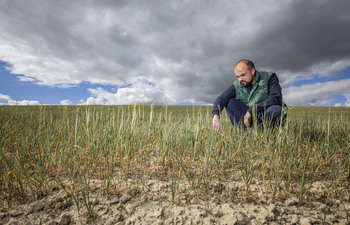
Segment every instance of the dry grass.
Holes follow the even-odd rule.
[[[264,193],[274,199],[287,195],[297,196],[301,205],[312,184],[317,181],[325,182],[329,194],[328,198],[334,200],[345,194],[349,194],[350,162],[349,140],[350,116],[350,108],[298,107],[291,108],[285,127],[269,128],[265,126],[244,130],[232,126],[223,112],[222,133],[216,134],[211,127],[211,106],[145,106],[136,105],[132,106],[46,106],[33,107],[9,106],[0,106],[0,178],[1,200],[6,202],[9,207],[37,196],[50,193],[53,187],[58,186],[73,196],[77,208],[85,207],[92,218],[94,214],[89,194],[92,187],[90,179],[99,180],[99,189],[104,196],[117,191],[128,182],[129,177],[138,178],[142,187],[145,177],[154,177],[171,181],[171,199],[175,201],[179,188],[180,180],[185,179],[192,189],[198,193],[204,194],[211,190],[213,181],[230,181],[239,175],[246,185],[246,201],[251,200],[249,188],[253,179],[261,180]]]

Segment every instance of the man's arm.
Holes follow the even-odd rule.
[[[216,115],[220,116],[220,112],[226,107],[228,103],[231,98],[235,98],[236,97],[236,93],[235,88],[233,84],[231,84],[222,94],[217,97],[213,105],[213,113],[212,111],[213,116]]]
[[[274,105],[278,105],[282,106],[282,89],[279,83],[279,81],[276,75],[277,74],[272,74],[268,82],[268,88],[269,96],[266,100],[255,105],[257,112],[259,112],[263,111],[270,106]],[[251,107],[248,111],[252,116],[252,109]]]
[[[213,128],[216,132],[220,132],[220,113],[223,109],[223,108],[227,106],[229,100],[232,98],[236,97],[236,93],[234,85],[232,84],[219,96],[218,96],[213,105]]]

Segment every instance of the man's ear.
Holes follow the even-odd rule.
[[[252,68],[251,71],[252,75],[255,75],[256,70],[254,69],[256,68]]]

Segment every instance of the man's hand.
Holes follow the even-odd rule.
[[[252,126],[251,125],[252,116],[247,110],[247,112],[244,117],[244,124],[248,127]]]
[[[213,120],[213,128],[218,134],[220,131],[220,125],[221,127],[220,122],[220,117],[218,115],[214,115]]]

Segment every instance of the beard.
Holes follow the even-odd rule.
[[[251,76],[251,78],[248,82],[248,80],[241,80],[240,83],[243,87],[247,87],[251,86],[254,82],[255,80],[255,76]]]
[[[241,81],[240,83],[243,87],[247,87],[251,85],[252,83],[252,81],[248,82],[249,81]]]

